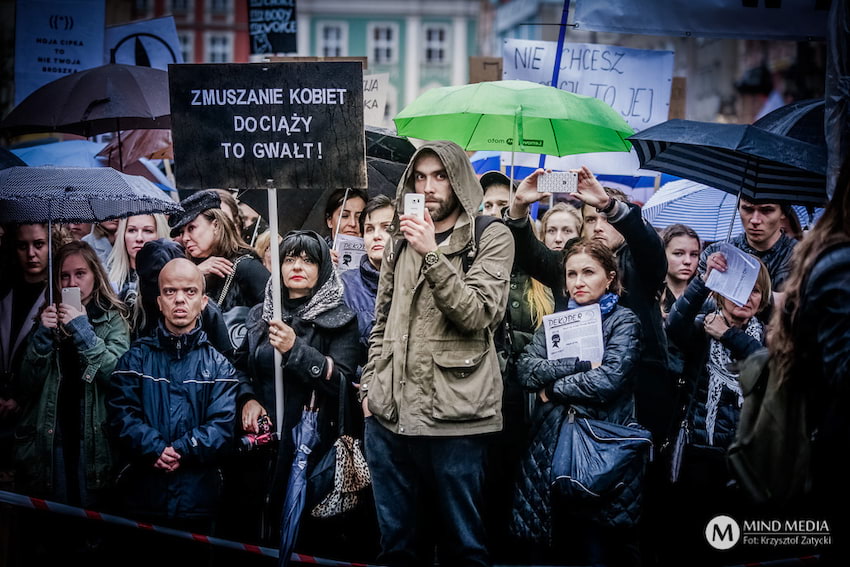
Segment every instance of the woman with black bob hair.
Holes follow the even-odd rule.
[[[355,387],[352,382],[357,364],[359,332],[355,313],[343,304],[343,290],[324,238],[312,231],[290,231],[280,246],[282,295],[281,319],[273,319],[271,278],[266,286],[264,301],[251,309],[246,322],[246,338],[236,355],[236,366],[246,375],[238,395],[238,429],[242,435],[259,433],[258,420],[267,416],[275,424],[274,350],[280,352],[282,359],[284,391],[284,413],[277,455],[272,452],[265,453],[266,466],[253,466],[247,473],[254,476],[253,482],[243,484],[244,490],[254,486],[258,492],[254,494],[243,494],[247,513],[256,518],[264,517],[265,535],[274,538],[275,531],[265,531],[277,523],[294,452],[292,429],[298,424],[305,406],[318,407],[319,445],[312,450],[310,466],[332,445],[338,435],[339,394],[349,396],[353,408]],[[259,514],[265,500],[269,506]]]

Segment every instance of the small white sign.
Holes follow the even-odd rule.
[[[389,87],[389,73],[381,73],[379,74],[363,75],[364,121],[366,125],[382,127],[385,123],[385,112],[387,100],[387,94]]]
[[[601,362],[604,354],[604,344],[602,332],[602,316],[598,303],[548,315],[543,317],[543,323],[546,337],[547,355],[548,360],[556,360],[569,357],[575,357],[582,361]]]
[[[727,269],[724,273],[713,269],[705,282],[708,288],[724,296],[737,305],[742,306],[747,302],[757,279],[760,268],[758,261],[753,257],[728,243],[722,243],[717,250],[726,257]]]
[[[365,247],[363,238],[342,234],[338,234],[336,240],[336,244],[335,248],[338,254],[338,261],[337,266],[340,271],[358,269],[360,265],[361,258],[365,253]]]

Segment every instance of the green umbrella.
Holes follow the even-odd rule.
[[[515,151],[560,156],[583,153],[611,151],[630,151],[631,143],[625,139],[635,131],[604,101],[532,82],[516,80],[505,80],[431,89],[423,94],[400,112],[394,119],[398,134],[426,140],[451,140],[467,150],[484,150]]]

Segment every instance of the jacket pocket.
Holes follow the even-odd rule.
[[[498,367],[488,363],[487,357],[489,350],[463,350],[446,350],[433,353],[434,369],[434,390],[432,414],[435,420],[460,421],[488,418],[496,415],[495,382],[501,379]]]
[[[367,397],[367,403],[370,412],[389,422],[394,423],[398,420],[397,404],[394,398],[392,385],[393,377],[393,356],[390,352],[383,354],[375,360],[373,377],[370,382]]]

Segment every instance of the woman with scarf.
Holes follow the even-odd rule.
[[[260,433],[258,420],[267,416],[272,424],[277,423],[275,405],[274,351],[281,353],[284,390],[284,413],[277,451],[251,451],[246,457],[243,468],[247,475],[240,487],[247,510],[244,518],[262,518],[264,536],[271,536],[274,543],[277,525],[294,451],[292,429],[299,424],[304,406],[318,407],[319,444],[311,450],[310,466],[326,451],[338,436],[339,395],[348,396],[348,406],[356,409],[353,384],[359,350],[359,336],[356,314],[343,303],[343,290],[324,238],[311,231],[291,231],[280,246],[282,311],[280,320],[273,317],[271,280],[267,283],[264,301],[251,309],[246,322],[246,339],[236,354],[236,365],[247,377],[241,386],[237,402],[241,421],[237,425],[243,435]],[[302,523],[302,540],[310,534]],[[265,500],[269,503],[260,515]],[[310,516],[305,507],[304,517]]]
[[[746,303],[741,306],[709,289],[699,275],[691,281],[683,295],[676,300],[666,320],[667,336],[681,352],[684,360],[682,383],[687,393],[680,409],[682,414],[678,431],[671,433],[672,453],[670,476],[673,486],[672,500],[682,506],[676,524],[682,533],[671,539],[688,551],[688,556],[695,561],[697,556],[708,562],[728,560],[728,556],[711,558],[710,550],[701,534],[708,521],[720,511],[733,516],[740,497],[729,490],[730,477],[725,460],[726,450],[734,438],[743,400],[736,364],[766,344],[766,329],[756,316],[770,303],[771,291],[770,277],[765,265],[758,261],[759,271],[755,284]],[[707,258],[706,280],[713,269],[726,270],[725,258],[718,251]]]
[[[598,304],[601,312],[604,350],[601,361],[581,360],[575,356],[549,361],[545,328],[539,327],[518,363],[518,374],[526,389],[537,392],[539,401],[532,418],[530,442],[522,462],[515,495],[511,532],[521,540],[540,545],[557,544],[551,551],[559,563],[570,563],[572,559],[580,559],[594,565],[639,565],[636,522],[639,515],[642,475],[633,475],[628,481],[628,487],[612,498],[588,508],[582,507],[581,515],[572,515],[573,506],[557,506],[550,494],[552,458],[558,438],[559,426],[570,407],[580,416],[626,425],[635,422],[634,385],[641,346],[639,321],[632,310],[619,305],[621,287],[617,262],[609,248],[597,241],[580,240],[568,248],[565,258],[566,290],[569,296],[568,310]],[[581,557],[563,557],[563,553],[579,553]]]

